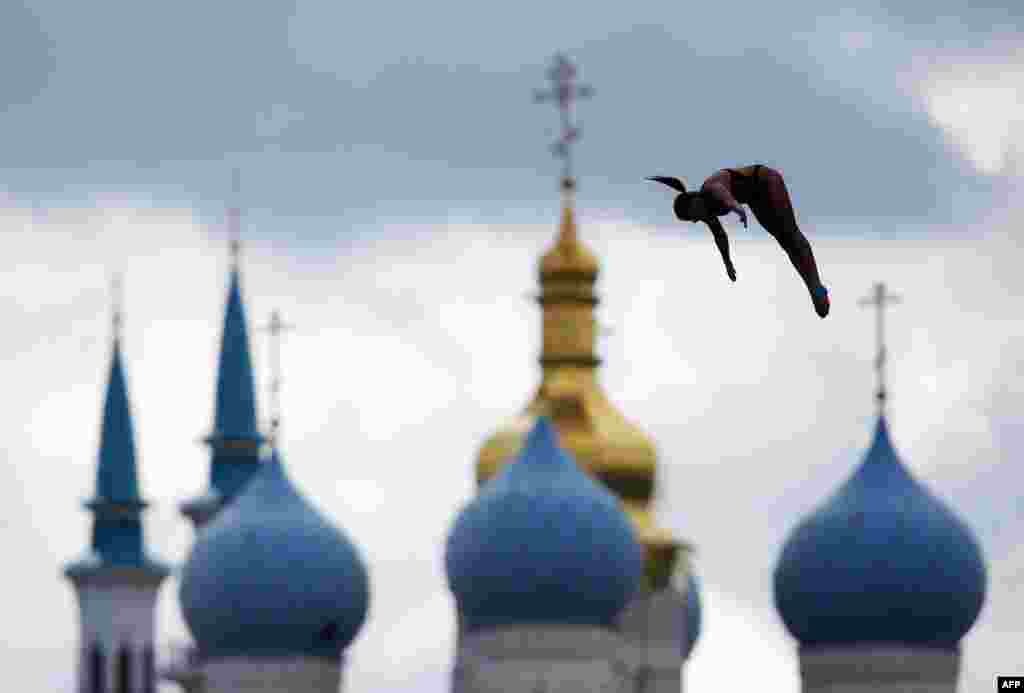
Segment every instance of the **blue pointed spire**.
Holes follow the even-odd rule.
[[[258,429],[254,378],[245,310],[241,295],[239,270],[235,265],[231,271],[218,368],[215,405],[214,430],[207,439],[213,450],[211,469],[211,486],[225,502],[234,497],[257,469],[260,447],[264,439]]]
[[[211,446],[210,488],[202,495],[183,504],[182,511],[199,526],[203,525],[226,503],[231,501],[246,484],[259,467],[261,447],[265,439],[259,430],[256,406],[255,385],[245,309],[240,287],[240,273],[238,265],[239,245],[236,237],[232,237],[232,265],[229,277],[229,286],[221,339],[215,398],[214,429],[204,441]]]
[[[262,437],[258,431],[254,379],[244,305],[241,297],[239,272],[236,267],[231,272],[226,312],[223,327],[217,383],[214,433],[210,436],[212,441],[232,440],[262,442]]]
[[[148,504],[140,497],[137,470],[133,427],[119,340],[115,337],[101,427],[101,435],[95,494],[85,505],[94,514],[90,551],[85,558],[69,565],[66,572],[69,577],[82,577],[110,567],[142,569],[159,579],[167,575],[167,568],[162,564],[147,557],[140,514]]]
[[[96,487],[96,499],[135,505],[140,502],[136,467],[134,433],[129,404],[119,339],[115,339],[102,420],[99,459]]]

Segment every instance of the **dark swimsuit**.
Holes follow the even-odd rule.
[[[828,292],[817,277],[817,268],[810,245],[798,228],[788,197],[783,187],[785,209],[780,209],[778,204],[773,202],[768,190],[758,184],[761,170],[768,167],[758,164],[742,169],[722,169],[729,174],[732,194],[738,203],[749,205],[760,225],[780,243],[810,291],[819,316],[824,317],[829,313]]]
[[[763,165],[758,164],[751,167],[749,173],[736,169],[723,169],[729,173],[732,192],[737,201],[749,204],[757,195],[756,182]]]

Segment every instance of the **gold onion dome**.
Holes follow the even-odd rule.
[[[584,277],[595,280],[599,271],[599,263],[596,255],[578,239],[572,196],[574,185],[571,179],[566,179],[562,184],[564,203],[558,239],[553,247],[543,255],[540,264],[540,275],[542,283],[547,279],[556,279],[564,275]]]
[[[646,552],[647,575],[655,584],[662,584],[674,567],[679,549],[686,546],[656,524],[651,506],[654,498],[657,455],[655,444],[647,434],[623,416],[609,400],[596,376],[600,360],[595,353],[596,327],[594,309],[599,302],[593,288],[599,272],[598,258],[578,239],[572,195],[574,186],[571,180],[563,181],[563,208],[560,230],[555,245],[541,258],[539,272],[541,291],[538,300],[543,312],[542,382],[523,412],[504,425],[486,440],[478,455],[476,474],[478,485],[483,485],[507,462],[515,458],[538,417],[547,415],[554,424],[563,447],[589,472],[619,497]]]

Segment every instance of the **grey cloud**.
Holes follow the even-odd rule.
[[[663,221],[668,206],[641,179],[663,168],[696,180],[723,166],[758,160],[776,164],[790,175],[801,214],[816,219],[947,218],[972,214],[992,193],[947,148],[941,134],[890,87],[858,82],[855,70],[837,78],[833,58],[802,39],[818,25],[814,11],[755,6],[738,19],[721,7],[582,8],[574,5],[490,10],[456,4],[417,7],[374,4],[354,15],[342,6],[260,6],[144,3],[127,9],[74,8],[50,2],[37,4],[41,30],[53,48],[54,71],[28,47],[18,48],[49,82],[32,102],[0,116],[5,155],[0,165],[12,191],[53,200],[107,188],[156,198],[163,204],[198,205],[211,217],[223,207],[230,165],[243,166],[252,232],[269,237],[286,232],[310,240],[349,235],[348,227],[389,219],[446,220],[454,209],[468,211],[482,221],[499,220],[510,210],[536,209],[548,200],[557,168],[546,150],[557,121],[550,108],[530,105],[531,90],[544,85],[545,60],[554,49],[567,49],[581,62],[582,78],[598,87],[597,99],[579,110],[585,133],[578,155],[582,196],[641,221]],[[910,46],[893,31],[895,45],[874,57],[873,75],[895,70]]]
[[[942,0],[924,6],[911,0],[896,3],[872,1],[864,4],[874,9],[882,16],[887,16],[906,25],[909,31],[946,37],[964,38],[965,34],[980,46],[995,32],[1024,32],[1024,10],[1019,4],[1002,0],[984,0],[980,2],[964,0]]]
[[[0,114],[32,101],[46,86],[54,68],[53,45],[43,30],[37,17],[27,5],[16,0],[0,6],[0,81],[4,86],[0,96]]]

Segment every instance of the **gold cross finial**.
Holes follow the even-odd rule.
[[[576,84],[576,67],[564,54],[557,54],[547,74],[552,86],[550,90],[536,90],[534,94],[535,102],[555,101],[559,109],[561,120],[561,135],[552,147],[555,156],[563,160],[563,173],[562,188],[570,191],[573,186],[571,151],[571,146],[579,137],[582,130],[571,122],[571,107],[577,99],[588,98],[594,94],[591,86]]]
[[[877,384],[876,397],[880,410],[884,407],[887,397],[885,374],[885,366],[887,357],[884,328],[884,310],[887,304],[901,303],[901,297],[888,293],[884,282],[876,282],[870,295],[860,300],[858,305],[865,306],[873,306],[876,310],[876,356],[875,365],[877,376]]]

